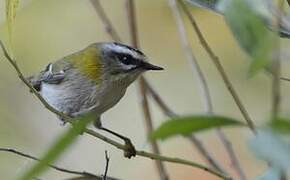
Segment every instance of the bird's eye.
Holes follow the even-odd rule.
[[[132,63],[132,60],[129,58],[131,57],[129,57],[125,55],[125,56],[122,57],[121,62],[124,64],[128,65]]]
[[[117,58],[120,62],[121,63],[125,65],[137,65],[135,64],[139,61],[132,56],[132,55],[125,53],[117,53],[115,54]]]

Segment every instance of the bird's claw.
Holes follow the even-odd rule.
[[[135,148],[130,139],[125,139],[125,144],[124,155],[125,157],[131,159],[129,158],[134,157],[136,156],[136,152]]]

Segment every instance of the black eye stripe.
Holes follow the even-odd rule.
[[[135,65],[139,64],[139,60],[135,59],[132,55],[123,53],[117,53],[117,55],[116,55],[119,61],[122,61],[120,62],[126,65]]]

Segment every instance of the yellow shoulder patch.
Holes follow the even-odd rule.
[[[92,80],[96,82],[99,82],[102,74],[102,69],[101,60],[98,58],[102,58],[98,55],[97,50],[98,50],[96,46],[92,45],[79,52],[72,55],[66,58],[69,60],[73,63],[76,68],[79,68],[80,72],[81,72]]]

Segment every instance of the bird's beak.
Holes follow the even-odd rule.
[[[147,62],[143,62],[145,63],[142,63],[141,68],[145,70],[164,70],[164,68],[151,64]]]

